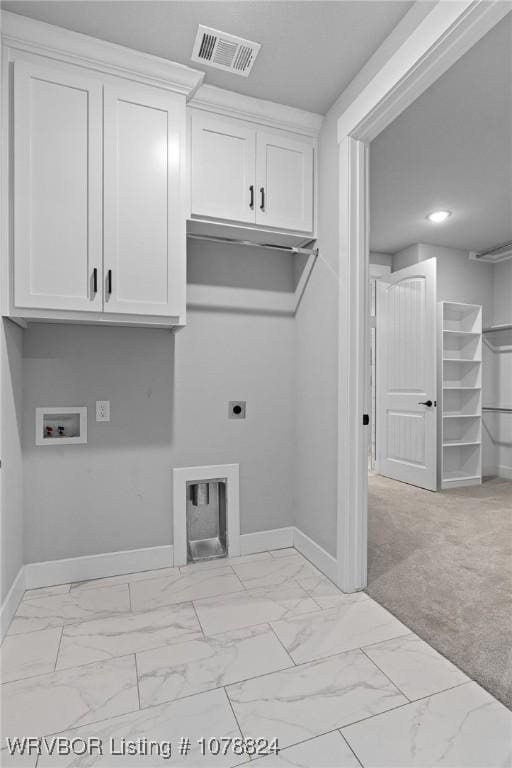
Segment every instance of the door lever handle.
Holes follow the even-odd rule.
[[[432,407],[433,403],[432,400],[428,400],[423,402],[418,402],[418,404],[424,405],[428,407]]]

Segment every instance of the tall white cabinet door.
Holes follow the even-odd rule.
[[[280,136],[275,134],[258,132],[256,154],[257,203],[256,212],[256,223],[261,225],[308,232],[313,231],[313,190],[314,180],[313,173],[314,147],[310,141],[284,135]]]
[[[212,217],[251,223],[255,222],[256,191],[255,186],[255,131],[236,120],[226,120],[196,113],[192,114],[192,195],[191,206],[193,215]]]
[[[185,97],[129,82],[104,87],[104,264],[105,312],[167,316],[182,315],[185,310],[186,283],[185,136]]]
[[[101,311],[102,207],[101,169],[102,86],[94,77],[63,67],[55,67],[17,60],[14,64],[14,304],[19,307],[64,310]]]

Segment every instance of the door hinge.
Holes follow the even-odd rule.
[[[363,414],[362,424],[365,426],[369,425],[369,415],[367,414]]]

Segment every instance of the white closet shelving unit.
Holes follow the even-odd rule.
[[[482,464],[482,307],[478,305],[450,302],[440,302],[441,362],[441,430],[441,489],[481,484]]]

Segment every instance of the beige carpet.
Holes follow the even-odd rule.
[[[370,473],[369,482],[369,512],[368,593],[419,635],[512,709],[512,481],[496,478],[488,479],[481,486],[433,493]]]

